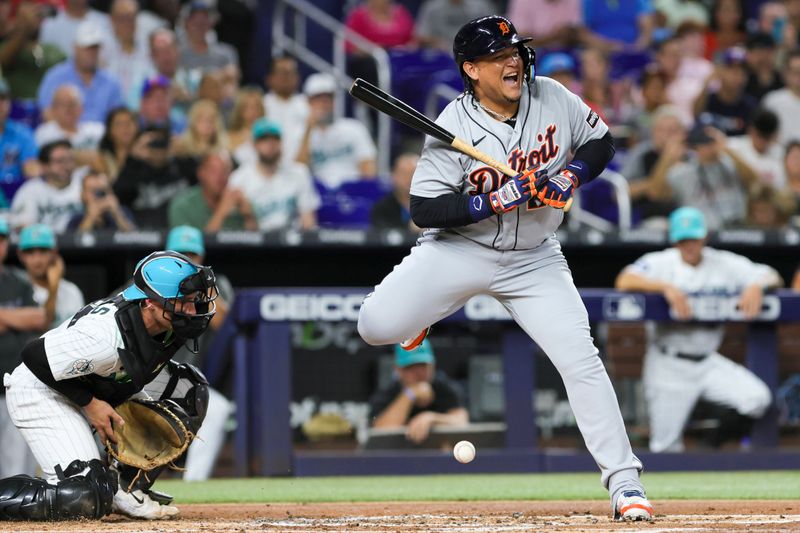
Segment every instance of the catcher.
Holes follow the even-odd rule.
[[[150,254],[136,265],[133,283],[115,297],[90,303],[59,326],[28,344],[22,351],[22,364],[4,378],[10,417],[22,433],[43,471],[44,479],[21,475],[0,480],[0,520],[59,520],[102,517],[113,512],[140,519],[165,519],[179,514],[170,497],[150,490],[159,473],[184,453],[205,416],[208,395],[207,382],[198,369],[170,361],[177,350],[204,332],[215,312],[216,284],[212,268],[193,264],[185,255],[163,250]],[[103,461],[91,427],[109,452],[109,462]]]

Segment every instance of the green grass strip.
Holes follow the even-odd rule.
[[[351,477],[216,479],[203,482],[184,482],[176,480],[159,481],[156,488],[174,495],[179,503],[278,502],[348,502],[474,500],[601,500],[608,497],[607,493],[600,485],[599,474],[581,474],[545,474],[397,476]],[[664,499],[797,499],[800,495],[800,473],[788,471],[645,473],[643,478],[649,497],[655,500]]]

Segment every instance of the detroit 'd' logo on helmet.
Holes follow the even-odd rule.
[[[498,23],[498,27],[500,30],[502,35],[506,35],[511,32],[509,25],[504,21],[502,21]]]

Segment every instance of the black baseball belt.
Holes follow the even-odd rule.
[[[691,353],[673,350],[667,348],[662,346],[658,346],[659,350],[665,355],[670,355],[675,357],[681,359],[697,362],[704,360],[711,353]]]

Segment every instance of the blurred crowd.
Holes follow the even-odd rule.
[[[0,0],[0,211],[14,232],[32,224],[45,224],[58,233],[109,228],[121,231],[191,225],[204,231],[309,229],[319,225],[318,212],[332,191],[348,191],[351,184],[374,184],[368,195],[373,227],[418,230],[410,220],[408,189],[417,157],[393,146],[393,167],[389,176],[380,176],[374,132],[371,126],[333,112],[340,84],[330,73],[308,73],[290,56],[267,58],[268,72],[261,84],[242,86],[240,51],[216,35],[220,15],[215,0],[178,1]],[[553,77],[581,96],[611,126],[618,148],[612,167],[627,178],[635,223],[665,228],[666,215],[678,206],[695,206],[705,213],[711,230],[729,227],[780,228],[797,221],[800,192],[800,121],[791,120],[800,107],[800,0],[767,1],[709,0],[510,0],[504,3],[487,0],[342,1],[342,24],[381,48],[450,54],[454,34],[465,21],[490,13],[506,13],[522,34],[534,36],[537,75]],[[348,74],[370,76],[375,65],[356,43],[347,43]]]

